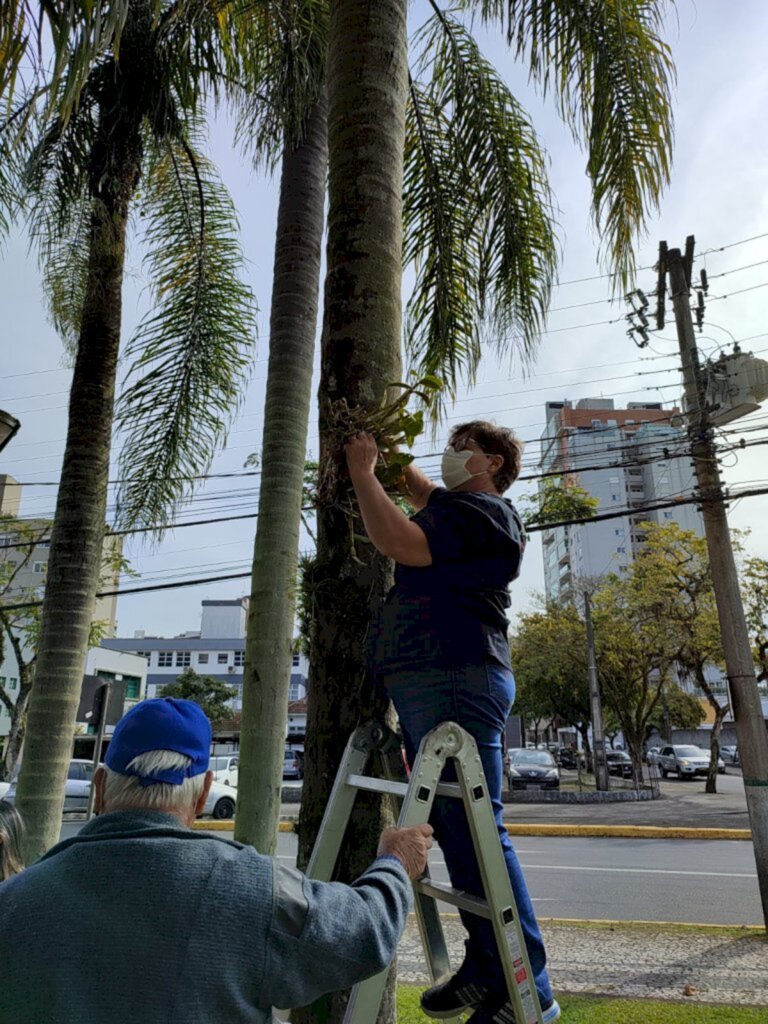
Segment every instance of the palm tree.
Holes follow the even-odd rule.
[[[334,404],[339,398],[373,411],[398,371],[400,348],[400,194],[405,177],[405,261],[415,265],[417,283],[406,313],[406,351],[417,370],[442,375],[449,395],[462,376],[472,379],[485,344],[530,356],[534,352],[547,308],[556,255],[553,216],[542,153],[527,115],[480,51],[462,21],[433,2],[434,16],[415,40],[418,55],[409,85],[405,77],[404,7],[398,0],[373,6],[358,0],[333,0],[331,10],[327,82],[329,97],[329,225],[320,393],[321,466],[343,466],[342,439]],[[576,0],[467,0],[459,6],[506,31],[513,54],[525,62],[543,91],[553,91],[561,113],[587,151],[595,219],[603,239],[604,256],[621,286],[632,277],[635,239],[668,179],[671,152],[670,57],[658,34],[660,5],[649,0],[629,0],[621,5],[584,4]],[[369,624],[388,582],[388,566],[363,543],[350,546],[348,520],[339,507],[349,492],[340,471],[338,491],[318,510],[317,558],[307,581],[314,609],[304,786],[299,837],[299,861],[307,862],[346,739],[360,718],[384,711],[366,676],[365,646]],[[369,860],[382,813],[374,799],[354,819],[344,871],[352,874]],[[338,1019],[339,1001],[330,1005],[330,1019]],[[404,125],[407,89],[412,102]],[[405,145],[405,175],[398,151]]]
[[[86,26],[54,13],[55,64],[46,83],[33,82],[6,120],[2,146],[13,155],[0,196],[19,198],[40,255],[53,321],[75,352],[66,445],[53,529],[34,684],[30,698],[26,746],[17,799],[28,824],[27,861],[57,841],[91,617],[101,564],[120,337],[121,293],[129,216],[133,209],[143,217],[155,306],[126,348],[130,366],[117,420],[125,435],[120,474],[127,479],[118,500],[126,522],[164,523],[191,487],[191,478],[205,470],[221,440],[246,378],[254,326],[253,297],[240,281],[241,261],[233,207],[211,164],[198,152],[200,110],[207,93],[216,95],[224,75],[230,73],[228,23],[207,3],[160,4],[152,0],[130,0],[120,5],[70,5],[66,15],[88,13]],[[99,32],[87,31],[100,14]],[[135,201],[141,181],[140,210]]]

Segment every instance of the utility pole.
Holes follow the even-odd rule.
[[[596,662],[593,624],[592,620],[590,595],[586,586],[583,591],[587,640],[589,689],[591,721],[593,740],[593,756],[596,787],[597,791],[606,791],[610,789],[604,737],[604,731],[601,698]]]
[[[686,244],[686,258],[677,248],[662,253],[668,272],[682,362],[687,410],[687,428],[698,485],[731,699],[737,735],[760,890],[764,922],[768,929],[768,734],[763,716],[750,641],[744,613],[712,431],[707,408],[690,307],[690,268],[694,238],[690,236]]]

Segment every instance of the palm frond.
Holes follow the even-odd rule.
[[[69,349],[74,351],[79,335],[87,270],[91,212],[91,202],[88,173],[89,157],[96,135],[96,111],[91,98],[85,98],[74,115],[64,123],[60,118],[45,126],[40,115],[29,126],[38,139],[27,156],[21,182],[30,240],[37,250],[51,320]]]
[[[302,140],[307,116],[317,103],[323,87],[328,26],[328,0],[300,0],[290,3],[279,0],[266,0],[260,4],[244,3],[232,21],[237,35],[232,49],[238,54],[240,81],[243,87],[232,94],[237,104],[237,140],[244,150],[252,155],[256,161],[273,169],[286,144],[293,147]]]
[[[468,30],[452,17],[440,12],[424,26],[416,41],[421,53],[415,72],[428,80],[424,85],[413,83],[407,127],[405,178],[405,262],[415,264],[417,283],[408,305],[406,342],[410,358],[420,375],[427,373],[442,377],[452,393],[461,375],[473,380],[484,340],[504,354],[514,352],[526,360],[536,348],[548,304],[557,256],[552,199],[546,172],[546,158],[525,112],[484,56]]]
[[[127,434],[120,458],[120,476],[127,479],[118,496],[118,518],[122,524],[155,525],[169,521],[180,501],[194,489],[192,478],[206,471],[217,449],[224,441],[231,416],[236,409],[246,383],[255,330],[255,304],[250,290],[241,281],[243,259],[237,239],[238,226],[233,204],[210,162],[181,140],[167,138],[151,150],[143,186],[143,210],[148,221],[144,239],[149,252],[146,262],[156,305],[128,344],[129,379],[118,405],[117,424]]]
[[[0,98],[6,110],[10,111],[23,58],[27,55],[33,23],[32,13],[26,0],[0,0]]]
[[[662,40],[663,16],[668,5],[657,0],[499,0],[462,0],[461,6],[479,12],[485,21],[503,25],[514,52],[528,62],[532,76],[546,92],[553,90],[562,116],[588,154],[587,169],[592,182],[594,220],[602,241],[602,255],[615,274],[615,287],[625,289],[632,281],[635,262],[634,245],[669,181],[673,143],[672,91],[676,77],[669,46]]]

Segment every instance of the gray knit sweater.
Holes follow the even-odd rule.
[[[246,846],[182,828],[174,816],[150,812],[118,812],[94,819],[75,837],[59,844],[28,870],[0,886],[0,1023],[14,1024],[266,1024],[272,1008],[305,1005],[324,993],[346,987],[379,971],[391,961],[411,907],[412,889],[402,865],[394,858],[380,858],[352,885],[315,882]]]

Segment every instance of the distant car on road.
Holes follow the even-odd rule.
[[[559,771],[552,754],[545,750],[512,749],[507,754],[507,773],[510,789],[557,789],[560,785],[560,778]]]
[[[557,759],[561,767],[572,769],[576,769],[578,766],[578,752],[570,748],[561,748],[558,752],[556,760]]]
[[[633,778],[633,764],[631,758],[625,751],[615,750],[608,750],[606,753],[606,761],[609,774],[617,777],[626,778]]]
[[[720,747],[720,754],[723,760],[727,764],[732,764],[736,765],[740,763],[738,747],[734,745],[725,745]]]
[[[671,745],[662,748],[658,757],[659,768],[663,778],[674,772],[681,779],[707,775],[710,762],[710,752],[699,747],[691,745]],[[724,761],[718,757],[718,772],[723,775],[726,770]]]
[[[238,783],[238,777],[239,755],[218,755],[211,757],[209,765],[210,770],[213,771],[215,781],[227,786],[233,787],[237,787]]]
[[[93,762],[85,759],[72,759],[70,762],[65,786],[64,813],[86,812],[93,773]],[[17,766],[5,798],[11,802],[15,802],[16,790],[20,765]]]
[[[657,746],[649,747],[645,754],[645,760],[648,765],[658,764],[658,757],[661,748]]]
[[[217,820],[222,820],[234,818],[236,807],[236,794],[231,787],[213,780],[204,808],[200,817],[209,816]]]
[[[283,779],[294,779],[301,780],[303,777],[303,767],[301,759],[295,751],[286,750],[284,756]]]

